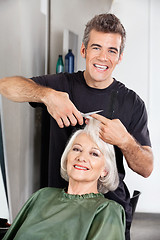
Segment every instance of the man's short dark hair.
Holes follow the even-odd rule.
[[[125,46],[126,34],[125,28],[123,26],[120,21],[114,14],[106,13],[107,14],[103,14],[97,15],[88,22],[85,29],[83,39],[83,43],[86,49],[87,49],[88,44],[91,30],[93,30],[93,29],[99,32],[110,33],[117,33],[121,35],[122,43],[121,41],[120,51],[120,55],[123,51]]]

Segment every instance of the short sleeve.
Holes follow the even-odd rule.
[[[67,76],[68,76],[67,73],[60,73],[58,74],[50,74],[42,76],[33,77],[30,79],[36,83],[37,84],[46,87],[51,88],[57,91],[60,91],[69,93],[70,89],[70,82]],[[30,105],[35,108],[36,107],[45,107],[45,105],[41,103],[30,102]]]
[[[148,118],[146,108],[144,102],[137,96],[135,101],[133,110],[132,115],[132,119],[129,127],[129,131],[130,133],[141,145],[146,146],[151,146],[150,138],[149,134],[148,125]]]

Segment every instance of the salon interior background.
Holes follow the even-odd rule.
[[[159,13],[160,5],[160,0],[99,0],[97,5],[97,0],[92,0],[92,5],[90,0],[70,0],[70,5],[64,0],[2,0],[0,3],[0,27],[1,31],[0,44],[1,53],[0,56],[0,78],[5,76],[20,75],[28,77],[35,75],[41,75],[47,73],[47,65],[49,62],[49,73],[55,73],[55,68],[58,55],[62,53],[63,37],[63,30],[66,28],[78,34],[78,52],[77,63],[78,69],[83,70],[85,67],[84,59],[82,59],[79,52],[84,28],[87,21],[96,14],[109,11],[116,14],[120,18],[126,29],[127,33],[127,41],[123,60],[118,67],[114,74],[117,79],[123,82],[138,93],[146,103],[149,116],[149,125],[155,161],[153,173],[147,180],[129,170],[126,165],[127,178],[126,176],[126,182],[132,194],[133,190],[137,189],[142,192],[137,209],[140,212],[147,212],[160,213],[160,206],[159,202],[160,194],[159,160],[160,152],[158,145],[160,141],[160,111],[158,110],[160,101],[160,82],[158,78],[160,75],[160,62],[159,58],[160,52],[160,32],[159,27],[160,17]],[[6,165],[10,212],[9,214],[2,184],[2,175],[0,170],[0,195],[2,204],[0,204],[0,217],[13,218],[25,201],[39,186],[39,162],[40,152],[37,135],[38,124],[35,110],[30,107],[28,103],[21,104],[12,102],[0,96],[0,110],[2,126],[2,133],[4,149],[4,157]],[[49,22],[48,8],[50,2],[50,20]],[[49,35],[50,41],[46,40]]]

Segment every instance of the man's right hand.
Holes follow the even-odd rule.
[[[56,121],[60,128],[62,128],[65,126],[67,127],[71,125],[74,126],[78,123],[77,122],[81,125],[83,124],[83,118],[81,114],[74,105],[69,98],[69,96],[67,93],[53,90],[53,89],[48,88],[47,93],[43,99],[42,98],[42,102],[47,106],[47,109],[50,114]]]
[[[69,98],[68,94],[64,92],[56,91],[50,88],[42,86],[34,82],[33,80],[18,76],[14,76],[16,77],[9,77],[1,79],[0,80],[0,94],[1,94],[12,101],[21,102],[40,102],[45,104],[50,114],[57,122],[60,128],[63,128],[64,126],[68,127],[70,125],[74,126],[78,123],[77,122],[81,125],[83,124],[83,118],[81,114],[74,105]]]

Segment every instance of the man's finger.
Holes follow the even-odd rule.
[[[71,125],[70,121],[67,116],[63,116],[62,118],[63,124],[64,122],[64,126],[69,127]]]
[[[68,119],[69,119],[71,125],[74,126],[77,124],[77,120],[75,116],[73,114],[69,114],[71,115],[68,115]]]
[[[64,124],[61,118],[56,118],[58,119],[55,119],[59,127],[62,128],[64,127]]]
[[[84,120],[83,119],[83,118],[80,112],[76,109],[75,110],[73,113],[75,117],[80,125],[83,125]]]
[[[102,123],[105,124],[109,121],[111,120],[101,115],[97,114],[93,114],[90,116],[96,119]]]

